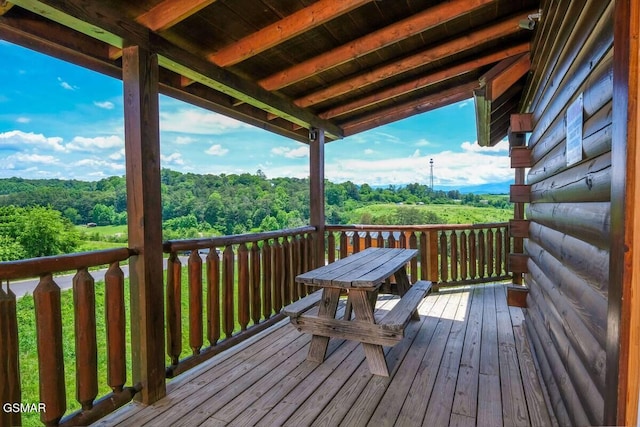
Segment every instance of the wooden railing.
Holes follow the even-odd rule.
[[[171,361],[166,376],[172,377],[208,359],[221,351],[234,345],[265,329],[283,318],[280,312],[282,307],[306,295],[307,288],[295,283],[294,277],[313,268],[315,227],[303,227],[295,229],[244,235],[225,236],[205,239],[166,241],[164,245],[164,252],[169,254],[166,285],[167,339],[167,352]],[[183,349],[183,317],[188,325],[188,350]],[[181,256],[188,255],[186,285],[183,281]]]
[[[439,287],[507,280],[511,277],[507,269],[507,261],[511,246],[507,223],[493,223],[489,224],[390,226],[362,225],[326,225],[327,257],[329,262],[369,247],[390,247],[413,248],[419,250],[419,256],[413,260],[407,268],[413,282],[420,280],[430,280]]]
[[[126,386],[126,338],[124,276],[119,264],[135,253],[126,248],[87,253],[64,255],[0,263],[0,396],[0,403],[22,403],[19,361],[20,326],[16,314],[16,296],[11,288],[11,281],[38,276],[39,281],[33,292],[35,311],[40,392],[39,400],[41,421],[48,425],[62,424],[85,425],[104,416],[131,400],[141,385]],[[88,268],[103,265],[109,266],[104,274],[105,292],[107,383],[112,391],[98,400],[99,381],[98,374],[98,353],[94,278]],[[76,270],[73,280],[73,299],[75,331],[75,348],[63,348],[63,314],[61,303],[61,291],[53,274]],[[76,397],[82,409],[64,417],[67,410],[64,353],[75,352]],[[20,425],[21,419],[19,412],[1,410],[0,415],[0,425]]]

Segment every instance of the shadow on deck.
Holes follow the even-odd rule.
[[[331,340],[325,362],[319,365],[305,360],[311,336],[297,332],[287,319],[234,349],[225,352],[168,384],[168,396],[150,407],[133,403],[102,420],[96,425],[172,425],[177,426],[320,425],[427,426],[468,425],[507,426],[556,424],[547,402],[525,334],[522,309],[507,306],[504,285],[480,285],[472,287],[443,290],[426,298],[419,307],[420,321],[412,321],[407,328],[405,339],[393,348],[384,347],[391,374],[388,379],[370,374],[361,345],[352,341]],[[387,310],[397,299],[380,299],[377,310]]]

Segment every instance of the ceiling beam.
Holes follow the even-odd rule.
[[[163,31],[171,27],[192,15],[216,1],[217,0],[164,0],[145,13],[136,18],[137,22],[155,32]]]
[[[442,3],[381,29],[332,50],[290,67],[258,82],[268,90],[276,90],[305,79],[326,70],[355,59],[420,33],[430,28],[444,23],[485,5],[495,2],[495,0],[455,0]]]
[[[487,91],[487,95],[493,102],[497,99],[518,81],[523,76],[529,71],[531,66],[530,57],[528,54],[524,54],[517,58],[512,58],[504,61],[509,61],[509,64],[498,74],[486,81]]]
[[[267,91],[254,82],[243,78],[189,52],[162,38],[134,21],[124,21],[122,15],[108,7],[106,3],[92,2],[88,8],[84,0],[68,0],[61,2],[54,0],[14,0],[16,5],[116,47],[122,47],[125,41],[143,47],[159,55],[159,62],[161,66],[214,89],[306,128],[314,127],[324,129],[330,138],[342,138],[342,129],[330,121],[322,119],[303,108],[297,106],[288,99]]]
[[[123,78],[121,67],[109,59],[109,46],[95,39],[85,36],[78,37],[77,32],[50,21],[39,19],[31,19],[24,17],[0,16],[0,38],[10,42],[83,67],[119,79]]]
[[[218,65],[225,67],[234,65],[277,45],[313,28],[317,27],[350,11],[372,1],[373,0],[320,0],[307,7],[296,12],[256,32],[251,34],[236,42],[221,49],[217,52],[209,56],[209,59]]]
[[[411,116],[429,111],[448,105],[471,98],[473,95],[473,90],[478,87],[478,81],[474,80],[465,84],[444,90],[440,92],[431,94],[416,100],[404,103],[400,105],[377,111],[375,114],[359,118],[353,121],[341,124],[344,131],[345,136],[349,136],[361,132],[383,125],[391,123]]]
[[[495,24],[484,28],[469,32],[460,37],[428,49],[424,51],[396,61],[368,72],[356,76],[303,97],[296,100],[295,104],[301,107],[311,106],[346,93],[428,64],[481,45],[487,42],[510,35],[522,30],[518,25],[519,20],[526,19],[530,12],[510,17]]]
[[[436,71],[426,75],[373,94],[339,106],[319,114],[320,117],[327,119],[336,117],[391,99],[448,79],[461,75],[479,68],[529,51],[531,45],[527,42],[514,46],[505,48],[493,53],[452,66],[448,66],[444,69]]]

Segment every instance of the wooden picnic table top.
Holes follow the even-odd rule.
[[[389,277],[399,270],[419,252],[415,249],[381,248],[371,247],[330,264],[318,268],[297,276],[295,280],[300,283],[322,287],[355,288],[374,288],[379,286]]]

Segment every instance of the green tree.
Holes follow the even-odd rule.
[[[35,207],[26,211],[26,214],[20,219],[21,227],[21,231],[17,239],[25,251],[25,256],[29,258],[40,257],[73,252],[76,248],[79,240],[79,236],[72,224],[59,212],[49,208],[41,207]]]
[[[114,206],[109,206],[102,204],[96,204],[92,210],[91,216],[93,221],[94,222],[99,225],[110,225],[115,222],[116,214]]]

